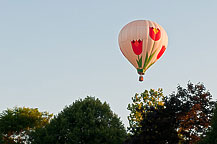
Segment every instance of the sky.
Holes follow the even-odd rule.
[[[180,1],[168,0],[158,0],[154,1],[140,0],[111,0],[107,1],[99,0],[65,0],[61,1],[57,0],[12,0],[8,1],[0,1],[0,112],[8,108],[12,108],[16,106],[25,107],[37,108],[41,111],[57,114],[65,107],[73,103],[74,101],[87,96],[94,96],[103,102],[106,101],[114,112],[118,115],[127,127],[128,123],[127,117],[130,113],[127,109],[127,105],[132,102],[132,98],[135,94],[144,92],[145,90],[163,88],[164,95],[168,95],[175,91],[178,84],[185,88],[189,80],[196,85],[199,82],[203,83],[213,96],[216,101],[217,97],[217,90],[216,86],[217,74],[217,46],[216,42],[217,8],[216,10],[217,1],[213,0],[184,0]],[[168,47],[161,59],[154,64],[147,72],[142,83],[138,81],[138,76],[136,70],[121,53],[118,43],[118,35],[123,26],[134,20],[150,20],[158,23],[165,29],[168,35]]]

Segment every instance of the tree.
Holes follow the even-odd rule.
[[[51,120],[50,124],[43,128],[36,130],[31,136],[32,143],[61,144],[74,144],[72,143],[79,144],[120,144],[124,141],[126,136],[126,132],[124,127],[117,115],[112,112],[109,106],[106,102],[102,103],[99,99],[95,99],[94,97],[88,97],[83,100],[81,99],[77,100],[71,105],[65,108],[55,117]]]
[[[172,113],[165,108],[163,100],[164,100],[162,89],[159,89],[156,91],[152,89],[150,91],[146,90],[144,91],[146,92],[139,94],[141,95],[136,94],[131,105],[128,105],[128,108],[131,112],[129,117],[128,117],[130,125],[130,126],[131,127],[127,129],[131,132],[131,137],[124,143],[129,144],[135,144],[133,143],[142,144],[164,144],[169,143],[174,144],[178,142],[179,140],[178,135],[176,130],[177,126],[175,122],[176,121],[174,115],[174,113]]]
[[[187,88],[183,88],[180,86],[177,87],[177,92],[176,94],[174,93],[170,95],[167,99],[165,103],[165,106],[169,109],[174,110],[176,114],[176,120],[179,126],[178,127],[178,132],[179,136],[182,140],[182,143],[185,143],[190,144],[195,143],[199,141],[201,136],[204,136],[209,128],[211,123],[211,119],[213,115],[213,111],[215,106],[215,102],[213,101],[212,100],[212,96],[209,91],[206,91],[206,89],[204,85],[200,83],[193,85],[190,81],[187,85]]]
[[[148,94],[147,90],[138,97],[137,94],[133,99],[133,104],[129,105],[128,108],[131,112],[129,118],[130,127],[129,129],[132,134],[129,143],[163,144],[167,143],[172,144],[180,143],[185,144],[190,144],[198,142],[201,136],[205,135],[206,131],[209,129],[214,107],[215,102],[211,101],[212,97],[210,93],[206,90],[203,84],[198,84],[194,85],[189,82],[187,86],[187,89],[180,86],[177,87],[177,93],[173,93],[168,97],[163,97],[162,90],[158,91],[150,90]],[[163,99],[159,99],[160,96]]]
[[[19,144],[26,143],[28,140],[28,134],[35,129],[38,128],[42,127],[49,123],[49,121],[52,116],[52,114],[50,114],[47,112],[39,112],[37,108],[30,108],[22,107],[24,108],[18,107],[16,107],[12,109],[8,109],[4,111],[0,114],[0,142],[3,143],[7,144],[10,143],[10,144],[17,143],[21,143]]]
[[[158,91],[153,90],[155,89],[150,89],[150,91],[146,90],[142,93],[140,95],[136,93],[134,97],[132,98],[133,102],[132,104],[128,104],[128,108],[126,109],[130,110],[130,114],[128,117],[130,127],[128,127],[128,131],[129,131],[133,134],[137,134],[141,132],[139,129],[142,127],[141,122],[143,121],[143,117],[142,114],[145,114],[150,111],[150,108],[157,108],[158,105],[163,106],[164,104],[162,100],[164,98],[163,94],[162,89],[158,89]]]

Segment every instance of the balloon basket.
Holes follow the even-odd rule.
[[[143,80],[143,76],[139,76],[139,81],[142,82]]]

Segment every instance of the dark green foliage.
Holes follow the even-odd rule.
[[[50,124],[45,127],[46,128],[39,129],[32,133],[31,138],[33,144],[74,144],[120,144],[124,141],[126,136],[126,132],[123,125],[118,117],[111,110],[107,103],[101,103],[99,99],[96,99],[92,97],[88,97],[83,100],[78,100],[68,107],[64,108],[64,110],[58,114],[55,118],[51,120]]]
[[[214,114],[214,115],[212,119],[211,126],[211,127],[206,134],[207,135],[203,138],[202,139],[198,144],[217,144],[217,108],[216,109],[215,107]],[[217,105],[216,103],[216,108],[217,106]]]
[[[131,136],[131,137],[128,143],[127,141],[126,144],[168,144],[175,144],[179,142],[179,139],[178,134],[176,130],[177,126],[175,116],[174,118],[174,114],[167,110],[169,109],[164,109],[163,106],[158,106],[158,108],[150,107],[151,108],[147,107],[146,110],[149,112],[143,113],[143,117],[144,119],[141,123],[141,127],[138,127],[137,131],[141,131],[141,133]]]
[[[0,134],[0,144],[3,144],[4,143],[3,139],[3,135],[1,131]]]

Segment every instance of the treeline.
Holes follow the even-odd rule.
[[[132,103],[128,105],[127,109],[130,111],[130,115],[128,116],[129,126],[126,130],[120,119],[110,108],[107,102],[102,103],[98,98],[88,96],[84,99],[78,99],[69,106],[65,107],[60,113],[54,116],[46,112],[39,112],[37,108],[16,107],[12,109],[8,109],[0,113],[0,144],[217,144],[217,117],[216,102],[212,100],[212,95],[206,89],[204,85],[199,83],[195,85],[189,82],[186,88],[179,86],[177,87],[177,91],[172,93],[168,96],[163,96],[163,89],[153,90],[155,89],[146,90],[140,94],[136,94],[132,99]]]

